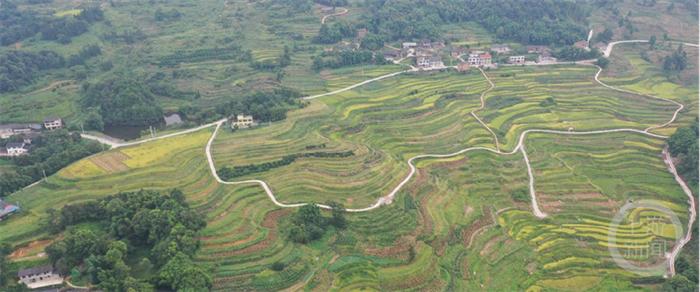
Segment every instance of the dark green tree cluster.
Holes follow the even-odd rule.
[[[686,257],[680,256],[675,263],[675,266],[677,274],[686,277],[691,283],[695,283],[695,289],[692,290],[697,292],[698,274],[698,266],[691,263]],[[697,238],[694,239],[697,241]],[[688,247],[692,247],[692,245]],[[696,235],[698,234],[693,234]]]
[[[668,145],[670,153],[680,161],[677,166],[679,173],[691,186],[691,188],[697,189],[698,185],[698,138],[698,118],[696,118],[694,123],[687,127],[678,128],[674,134],[668,139]]]
[[[3,0],[0,3],[0,29],[0,44],[4,46],[9,45],[34,35],[38,32],[41,25],[41,19],[34,13],[18,10],[17,5],[12,2],[13,1]]]
[[[12,247],[8,242],[0,243],[0,289],[4,292],[26,292],[30,291],[25,285],[17,282],[15,277],[17,276],[16,271],[12,269],[10,262],[7,257],[12,253]]]
[[[322,237],[328,227],[332,226],[338,229],[342,229],[347,226],[347,222],[344,216],[344,209],[343,205],[335,202],[331,202],[326,205],[331,206],[331,217],[327,218],[322,215],[319,207],[314,204],[308,204],[301,207],[292,217],[290,221],[291,225],[288,231],[288,238],[295,242],[304,244],[318,239]]]
[[[609,59],[606,58],[602,56],[601,56],[596,60],[595,64],[600,67],[603,68],[607,68],[610,62]]]
[[[683,49],[682,45],[679,45],[677,49],[670,55],[664,57],[663,62],[663,66],[664,70],[669,71],[681,71],[688,67],[688,60],[687,53]]]
[[[31,84],[35,78],[39,75],[41,71],[51,69],[63,67],[65,62],[62,56],[52,51],[43,50],[35,53],[31,52],[12,50],[4,53],[0,53],[0,93],[14,91],[24,86]]]
[[[363,49],[367,50],[376,51],[382,49],[384,46],[384,40],[382,36],[380,35],[370,33],[361,40],[360,47]]]
[[[271,91],[259,91],[242,97],[241,99],[229,102],[224,105],[217,108],[218,113],[222,116],[229,116],[237,114],[246,114],[251,115],[257,120],[261,122],[276,121],[282,120],[286,118],[286,112],[293,108],[300,108],[305,106],[299,98],[301,94],[294,90],[283,88],[279,88]]]
[[[326,68],[338,68],[346,66],[350,66],[364,64],[377,64],[379,65],[388,63],[388,61],[381,56],[374,53],[368,50],[363,50],[353,51],[347,50],[338,52],[324,53],[318,56],[314,57],[312,64],[312,68],[317,71]]]
[[[83,47],[81,49],[77,54],[70,55],[67,60],[67,66],[70,67],[77,65],[84,65],[87,60],[91,58],[99,55],[102,53],[100,47],[95,44],[91,44]]]
[[[65,274],[72,269],[77,268],[87,274],[92,283],[107,291],[150,291],[155,288],[182,291],[199,291],[211,289],[212,280],[207,270],[191,261],[200,244],[196,234],[207,224],[187,203],[182,192],[174,190],[167,194],[143,190],[138,192],[120,193],[103,199],[64,206],[60,211],[51,211],[51,227],[55,233],[78,223],[98,223],[109,226],[107,236],[101,236],[90,230],[77,228],[69,230],[63,239],[55,242],[46,248],[47,255],[56,269]],[[140,268],[147,267],[154,270],[148,272],[156,276],[147,277],[133,275],[132,268],[125,263],[131,250],[148,249],[150,255],[139,263]]]
[[[124,74],[119,74],[97,83],[91,84],[86,83],[83,87],[83,92],[82,105],[87,109],[96,108],[101,118],[104,125],[119,125],[138,126],[155,124],[162,120],[163,112],[161,108],[157,103],[154,95],[143,81],[135,76]]]
[[[426,1],[418,4],[414,1],[406,0],[389,1],[379,0],[368,1],[369,9],[372,13],[366,22],[370,24],[370,30],[385,36],[388,40],[429,38],[433,39],[439,37],[439,31],[438,26],[445,23],[453,23],[471,21],[479,23],[501,40],[511,40],[531,44],[571,45],[578,40],[584,39],[586,35],[586,19],[589,14],[588,4],[582,2],[547,0],[543,1],[471,0],[441,1]]]
[[[0,1],[0,28],[0,44],[7,45],[14,43],[41,33],[41,38],[45,40],[54,40],[63,43],[69,43],[73,37],[83,34],[87,31],[91,23],[103,20],[103,12],[97,7],[91,7],[83,9],[80,14],[74,16],[58,17],[54,17],[50,15],[42,15],[30,9],[19,9],[12,1]]]
[[[604,28],[606,29],[602,32],[596,35],[595,40],[598,42],[602,42],[606,43],[610,42],[613,36],[613,31],[609,28]]]
[[[38,137],[33,139],[29,154],[12,158],[11,161],[13,165],[14,172],[4,173],[0,178],[0,196],[5,196],[29,184],[42,178],[45,172],[47,176],[52,174],[71,163],[82,158],[101,151],[102,147],[97,143],[93,141],[82,139],[79,134],[70,134],[65,130],[55,130],[57,131],[46,132]]]
[[[582,60],[597,59],[601,54],[597,49],[593,49],[589,51],[584,49],[572,46],[566,46],[554,52],[554,56],[561,60],[568,61],[577,61]]]
[[[161,66],[175,66],[184,62],[200,62],[210,60],[230,60],[247,61],[251,60],[251,54],[250,50],[245,50],[241,47],[236,45],[231,45],[223,48],[212,48],[178,51],[171,55],[161,57],[158,64]],[[115,35],[114,38],[121,38]]]
[[[157,21],[169,21],[176,20],[180,19],[182,15],[177,9],[163,10],[159,8],[155,11],[154,15],[154,19]]]
[[[355,36],[355,31],[354,27],[350,24],[346,22],[334,22],[330,24],[323,24],[320,29],[318,35],[314,38],[315,42],[326,44],[333,44],[338,42],[344,38],[347,38]]]
[[[691,292],[698,291],[698,286],[697,282],[691,282],[686,276],[682,275],[676,275],[671,278],[665,281],[661,286],[661,291],[670,292]]]

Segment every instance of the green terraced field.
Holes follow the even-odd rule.
[[[609,255],[607,238],[613,214],[628,200],[659,199],[687,222],[685,194],[666,170],[660,155],[664,140],[625,133],[573,136],[536,133],[526,137],[525,148],[533,169],[539,205],[549,216],[543,220],[533,216],[529,202],[515,200],[511,194],[528,188],[527,168],[520,151],[508,156],[479,149],[451,157],[418,159],[416,175],[401,189],[392,203],[368,212],[348,214],[348,229],[328,231],[322,239],[305,246],[285,240],[286,219],[295,210],[276,207],[258,185],[218,185],[206,163],[205,146],[213,131],[208,129],[190,134],[104,152],[78,162],[36,186],[11,195],[7,200],[19,202],[25,211],[10,220],[0,222],[0,241],[23,243],[50,237],[44,231],[48,209],[121,191],[180,188],[208,223],[201,235],[202,246],[195,259],[211,268],[216,291],[247,290],[412,290],[493,291],[608,290],[631,289],[637,276],[616,266]],[[292,154],[353,151],[353,157],[300,158],[288,165],[235,179],[264,179],[281,202],[325,202],[333,199],[353,208],[364,208],[394,188],[408,173],[407,159],[420,154],[446,154],[471,146],[495,147],[493,137],[470,113],[480,108],[479,96],[490,86],[477,70],[464,75],[452,72],[405,74],[311,101],[306,107],[289,113],[287,120],[235,132],[223,127],[213,142],[212,151],[217,168],[270,162]],[[496,87],[485,95],[486,108],[475,112],[496,132],[505,150],[514,149],[517,137],[527,129],[587,130],[626,127],[640,129],[666,122],[675,109],[670,103],[606,89],[593,81],[596,68],[583,66],[514,67],[485,71]],[[335,70],[326,73],[324,88],[337,89],[366,78],[400,70],[397,66]],[[643,220],[641,224],[623,223],[616,244],[623,248],[646,247],[655,237],[669,239],[668,231],[654,234]],[[678,101],[686,102],[697,89],[689,89]],[[272,263],[283,263],[283,271],[271,270]],[[680,115],[684,121],[695,117],[691,111]],[[541,105],[549,97],[553,97],[556,105]],[[640,82],[628,81],[629,89],[636,89]]]

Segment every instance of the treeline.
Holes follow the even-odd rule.
[[[697,190],[698,186],[698,150],[699,152],[698,143],[699,138],[698,131],[698,118],[696,118],[694,122],[690,126],[678,128],[674,134],[669,138],[668,143],[669,151],[679,162],[677,165],[677,169],[679,173],[691,187],[691,189]]]
[[[601,56],[601,52],[596,49],[587,50],[580,48],[572,46],[567,46],[553,52],[553,55],[560,60],[567,61],[574,61],[585,60],[596,59]]]
[[[60,210],[50,211],[50,227],[55,233],[80,223],[89,223],[100,224],[107,227],[104,233],[89,229],[75,228],[65,232],[64,238],[54,242],[45,249],[51,262],[60,273],[84,276],[94,285],[107,291],[148,291],[163,290],[186,291],[208,291],[212,285],[212,278],[207,270],[193,262],[192,258],[201,245],[197,233],[204,228],[206,224],[201,215],[191,209],[181,191],[175,189],[168,194],[142,190],[137,192],[121,193],[104,198],[65,206]],[[147,258],[134,252],[135,250],[148,250]],[[129,266],[130,259],[142,258],[137,264]]]
[[[343,229],[347,226],[347,222],[344,216],[345,208],[341,204],[334,202],[330,202],[326,204],[331,207],[331,217],[327,218],[322,215],[318,206],[314,204],[308,204],[303,206],[291,217],[290,226],[287,230],[287,237],[294,242],[305,244],[321,238],[327,229],[332,226],[338,229]]]
[[[159,104],[156,102],[155,97],[144,81],[132,75],[122,74],[118,74],[93,84],[87,83],[83,84],[83,97],[81,102],[86,111],[96,112],[99,116],[93,114],[91,118],[90,124],[138,126],[154,124],[162,120],[163,111]]]
[[[69,43],[73,37],[80,35],[88,31],[90,25],[95,22],[103,20],[104,16],[102,10],[98,7],[89,7],[82,10],[78,15],[74,16],[57,17],[42,15],[30,10],[20,10],[13,2],[4,0],[0,2],[0,27],[4,28],[0,32],[0,45],[9,45],[40,33],[42,39],[57,41],[61,43]]]
[[[218,174],[224,179],[230,179],[250,174],[263,172],[272,169],[288,165],[294,162],[296,159],[308,157],[321,158],[350,157],[354,155],[353,151],[345,151],[343,152],[310,152],[291,155],[287,155],[280,159],[270,162],[266,162],[258,164],[250,164],[242,166],[227,167],[223,167],[218,170]]]
[[[374,53],[368,50],[344,50],[346,51],[334,52],[325,52],[322,54],[313,58],[312,67],[316,71],[326,68],[338,68],[348,66],[363,64],[376,64],[380,65],[390,63],[382,56]]]
[[[40,71],[45,70],[64,67],[65,62],[64,57],[52,51],[40,51],[36,53],[32,52],[20,51],[13,50],[0,54],[0,93],[14,91],[24,86],[31,84]]]
[[[210,60],[230,60],[247,61],[251,60],[251,54],[250,50],[245,50],[236,45],[232,45],[224,48],[213,48],[182,51],[178,51],[171,55],[161,57],[159,61],[159,65],[164,66],[174,66],[184,62],[200,62]]]
[[[244,96],[240,99],[228,102],[221,106],[217,107],[216,112],[221,116],[226,117],[241,113],[251,115],[257,120],[261,122],[269,122],[282,120],[286,118],[287,111],[294,108],[301,108],[306,104],[300,100],[301,94],[297,91],[285,88],[279,88],[271,91],[260,91]]]
[[[62,129],[44,133],[40,136],[33,138],[29,154],[11,158],[10,160],[14,167],[14,172],[3,173],[0,177],[0,196],[8,195],[27,185],[39,180],[44,177],[44,171],[47,177],[71,163],[82,158],[101,151],[102,147],[96,142],[82,139],[78,133],[69,134],[68,131]],[[22,136],[15,136],[7,140],[1,141],[3,144],[9,141],[22,141]]]
[[[368,9],[371,13],[364,21],[369,27],[372,32],[382,35],[385,39],[390,40],[427,38],[431,39],[440,38],[439,25],[446,23],[454,23],[470,21],[477,22],[501,40],[510,40],[530,44],[569,45],[586,37],[586,19],[589,13],[588,5],[581,2],[548,0],[542,1],[472,0],[440,1],[429,1],[418,4],[414,1],[406,0],[389,1],[379,0],[372,0],[368,2]]]

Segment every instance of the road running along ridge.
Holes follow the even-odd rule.
[[[362,212],[375,209],[385,204],[390,204],[398,192],[412,178],[416,171],[413,161],[423,158],[444,158],[458,155],[475,150],[484,150],[503,155],[512,155],[519,151],[522,153],[528,170],[529,184],[529,189],[531,200],[531,205],[534,215],[539,218],[544,218],[548,215],[541,211],[537,202],[536,192],[534,186],[534,174],[525,150],[524,141],[527,134],[533,132],[568,135],[584,135],[623,132],[637,133],[663,139],[668,137],[647,132],[651,129],[657,127],[650,127],[644,130],[627,128],[577,132],[575,131],[566,131],[542,129],[533,129],[527,130],[521,133],[519,141],[516,147],[510,152],[504,153],[499,150],[485,147],[469,147],[450,154],[425,154],[412,157],[407,162],[409,166],[410,170],[408,174],[390,193],[385,196],[378,198],[374,204],[365,208],[357,209],[345,209],[349,212]],[[256,183],[261,185],[266,193],[277,206],[284,207],[298,207],[308,204],[304,203],[285,204],[278,201],[267,184],[261,180],[251,180],[235,182],[225,182],[216,175],[217,181],[229,184],[237,184]],[[358,86],[392,76],[411,71],[417,71],[414,69],[392,73],[375,78],[329,93],[306,97],[303,99],[312,99],[349,90]],[[215,175],[216,171],[210,150],[211,144],[220,126],[220,123],[212,136],[207,146],[206,152],[211,172]],[[675,111],[670,121],[662,125],[663,126],[670,124],[676,119],[678,112],[683,109],[683,105],[674,101],[663,98],[650,96],[651,97],[672,102],[679,105],[679,109]],[[597,66],[598,70],[595,76],[595,80],[602,85],[608,88],[624,92],[629,92],[624,90],[613,87],[600,81],[598,77],[603,68]],[[315,203],[320,207],[330,209],[327,205]],[[492,130],[482,122],[482,125],[492,133]],[[489,78],[484,74],[485,78],[492,84]],[[474,114],[478,121],[480,119]],[[491,90],[491,87],[485,91]]]
[[[497,149],[482,147],[469,147],[450,154],[425,154],[412,157],[407,162],[411,172],[387,195],[378,199],[373,205],[359,209],[344,209],[348,212],[363,212],[375,209],[385,204],[390,204],[398,191],[412,178],[416,171],[413,161],[423,158],[444,158],[458,155],[475,150],[482,150],[504,155],[512,155],[518,151],[522,153],[527,166],[529,181],[529,188],[533,213],[537,218],[543,218],[548,215],[541,211],[537,203],[536,194],[534,186],[534,175],[525,150],[524,141],[527,134],[536,132],[543,133],[567,135],[585,135],[624,132],[628,132],[642,134],[657,138],[664,139],[668,137],[648,132],[654,129],[666,127],[675,121],[679,112],[685,107],[681,104],[673,100],[635,92],[611,86],[599,80],[599,76],[602,71],[601,67],[597,66],[598,70],[594,77],[595,81],[607,88],[618,91],[666,101],[678,105],[678,109],[674,113],[670,120],[663,124],[649,127],[643,130],[627,128],[579,132],[541,129],[530,129],[521,133],[517,146],[510,152],[505,153],[500,151],[497,138],[494,134]],[[134,145],[193,132],[212,126],[216,127],[206,146],[205,150],[209,166],[212,174],[219,183],[231,185],[257,183],[263,188],[270,199],[279,207],[300,207],[309,203],[302,203],[286,204],[278,201],[267,184],[261,180],[250,180],[231,182],[222,180],[217,174],[211,153],[211,145],[220,127],[227,120],[223,119],[218,121],[182,131],[161,136],[127,143],[118,143],[95,136],[80,134],[85,138],[97,140],[115,148]],[[417,68],[391,73],[363,81],[353,85],[327,93],[303,97],[304,100],[310,100],[347,91],[366,84],[405,73],[419,71]],[[607,58],[610,54],[615,45],[625,43],[644,43],[648,40],[628,40],[609,43],[604,53]],[[683,246],[690,238],[692,231],[689,227],[684,242],[675,248],[669,260],[669,265],[673,265],[675,258]],[[678,177],[671,159],[666,163],[687,195],[689,190],[682,180]],[[691,227],[696,215],[694,200],[690,192],[690,207],[691,215],[689,221]],[[483,95],[495,86],[485,73],[480,71],[492,86],[481,95],[482,109],[484,105]],[[473,113],[472,114],[490,133],[494,132]],[[326,209],[331,209],[329,205],[314,203],[320,207]],[[698,44],[682,43],[689,46],[698,47]],[[670,273],[675,275],[675,268],[670,268]],[[583,63],[574,63],[584,65],[591,65]]]

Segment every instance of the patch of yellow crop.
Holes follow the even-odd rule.
[[[61,11],[54,13],[54,16],[58,17],[71,16],[76,16],[80,14],[82,10],[78,9],[70,9],[72,10],[67,10]]]
[[[94,163],[88,158],[83,159],[78,161],[59,171],[59,176],[70,179],[92,177],[102,175],[107,173],[104,170]]]
[[[589,258],[569,257],[566,258],[555,262],[545,264],[543,269],[549,270],[564,266],[573,264],[577,265],[579,264],[584,265],[588,265],[597,264],[600,262],[597,260]]]
[[[591,276],[579,276],[575,277],[561,279],[552,279],[542,280],[537,283],[544,287],[559,290],[563,290],[580,291],[589,289],[593,287],[599,283],[601,279],[599,277]]]
[[[211,135],[211,130],[205,130],[192,133],[186,134],[164,139],[153,141],[120,150],[130,158],[123,161],[129,168],[137,168],[147,166],[166,159],[170,158],[177,153],[194,148],[202,148],[201,154],[204,160],[204,147]]]

